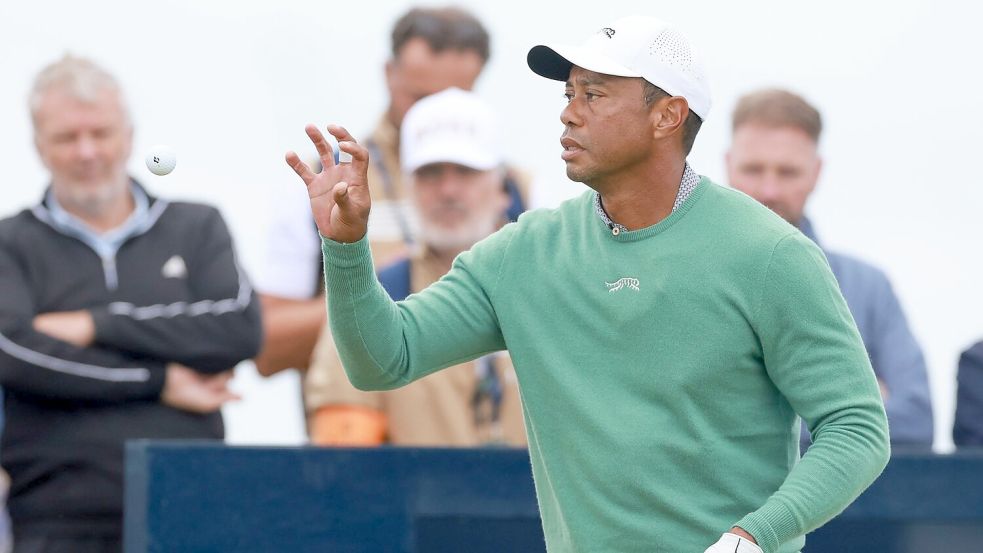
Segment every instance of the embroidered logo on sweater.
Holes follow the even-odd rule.
[[[161,273],[164,278],[187,278],[187,268],[185,262],[182,257],[178,255],[174,255],[166,261],[162,267]]]
[[[624,277],[613,283],[605,282],[609,292],[616,292],[626,287],[640,292],[639,283],[639,279],[627,277]]]

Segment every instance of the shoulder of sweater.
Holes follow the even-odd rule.
[[[706,180],[708,188],[699,205],[701,211],[709,216],[712,221],[730,221],[730,224],[720,227],[721,231],[739,240],[746,246],[757,245],[770,251],[780,242],[791,235],[801,234],[797,229],[765,206],[741,191]]]
[[[24,209],[16,213],[0,219],[0,229],[9,229],[23,223],[28,220],[36,220],[36,219],[31,212],[31,209]]]
[[[209,221],[216,219],[223,220],[219,209],[209,204],[195,202],[183,201],[167,201],[167,207],[161,217],[165,217],[171,221],[178,220],[185,224],[192,223],[199,223]]]
[[[708,180],[708,187],[707,196],[721,207],[734,211],[742,217],[749,217],[760,226],[769,230],[775,230],[784,235],[794,227],[764,205],[743,192]]]
[[[555,208],[539,208],[522,213],[517,221],[505,225],[497,231],[477,244],[470,250],[461,256],[468,264],[482,259],[479,264],[495,258],[504,263],[504,256],[513,244],[523,247],[542,242],[544,236],[558,236],[561,232],[561,226],[568,224],[580,224],[584,219],[583,204],[590,205],[590,191],[585,194],[567,201]]]
[[[583,221],[585,208],[593,214],[593,191],[588,190],[581,194],[565,201],[556,207],[550,208],[539,208],[527,211],[520,215],[516,223],[518,232],[524,232],[545,227],[550,227],[561,224],[566,220]]]
[[[6,243],[11,243],[16,242],[18,236],[23,236],[23,232],[32,232],[43,224],[32,214],[30,209],[24,209],[16,214],[0,219],[0,240]]]
[[[198,202],[186,201],[182,200],[178,201],[165,200],[168,205],[168,210],[173,210],[187,216],[213,216],[219,213],[218,208],[209,204]]]

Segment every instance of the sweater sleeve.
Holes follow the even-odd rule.
[[[458,257],[449,273],[430,287],[399,302],[394,302],[379,283],[374,271],[367,240],[345,245],[324,238],[323,245],[329,323],[338,352],[350,380],[355,387],[364,390],[385,390],[400,387],[436,371],[505,348],[504,342],[490,297],[511,235],[511,224]]]
[[[159,397],[165,381],[165,369],[162,363],[136,359],[117,352],[94,347],[80,348],[34,330],[33,321],[36,311],[23,269],[6,247],[0,244],[0,384],[9,392],[60,401],[92,403],[113,403],[132,400],[153,400]]]
[[[813,445],[792,469],[779,489],[759,508],[735,524],[754,535],[765,553],[775,552],[782,543],[817,528],[845,509],[881,472],[890,458],[887,421],[875,377],[856,326],[822,253],[812,242],[796,232],[785,237],[776,246],[766,271],[754,322],[761,344],[766,371],[778,390],[805,421],[813,436]]]
[[[258,350],[262,332],[258,302],[246,276],[236,262],[233,244],[226,225],[217,210],[209,209],[194,234],[202,243],[188,263],[188,278],[193,297],[186,302],[137,306],[130,303],[118,302],[92,309],[98,343],[138,355],[180,363],[207,373],[221,372],[232,368],[239,362],[255,355]]]

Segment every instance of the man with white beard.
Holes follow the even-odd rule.
[[[397,301],[432,284],[450,270],[454,258],[504,225],[511,200],[505,184],[505,174],[496,120],[490,109],[472,93],[452,88],[418,101],[407,113],[401,131],[401,162],[419,219],[416,223],[419,246],[413,254],[380,270],[379,277],[389,295]],[[315,444],[345,446],[390,444],[424,446],[475,446],[493,444],[525,446],[525,436],[514,368],[506,352],[494,354],[438,372],[397,390],[367,393],[355,389],[349,382],[330,336],[321,337],[306,378],[306,405],[310,415],[310,437]]]

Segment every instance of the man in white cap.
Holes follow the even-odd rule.
[[[407,113],[401,126],[400,161],[419,222],[413,233],[417,236],[416,252],[379,270],[379,280],[393,300],[400,300],[431,285],[450,270],[455,257],[505,224],[510,202],[496,117],[490,108],[474,94],[454,87],[419,100]],[[311,441],[316,444],[342,446],[402,445],[435,446],[525,445],[525,435],[515,373],[508,355],[499,351],[428,376],[402,388],[379,393],[360,391],[353,387],[347,377],[327,328],[319,341],[305,378],[305,405],[309,413]]]
[[[313,125],[307,129],[327,168],[316,176],[291,152],[286,159],[307,185],[312,211],[322,236],[330,324],[351,383],[362,389],[388,389],[404,385],[439,368],[508,347],[522,391],[531,458],[547,546],[550,551],[795,552],[803,548],[804,535],[841,511],[878,476],[889,458],[887,423],[878,387],[856,327],[820,249],[796,229],[747,196],[698,177],[685,162],[698,123],[709,114],[709,91],[686,37],[660,20],[635,16],[605,26],[579,47],[536,46],[527,61],[538,74],[566,82],[567,106],[561,113],[563,158],[569,177],[594,189],[554,210],[531,212],[461,255],[443,280],[400,303],[391,302],[376,279],[365,238],[370,200],[366,185],[367,152],[342,127],[328,127],[354,161],[334,165],[328,143]],[[798,459],[798,415],[814,435],[814,447]]]

